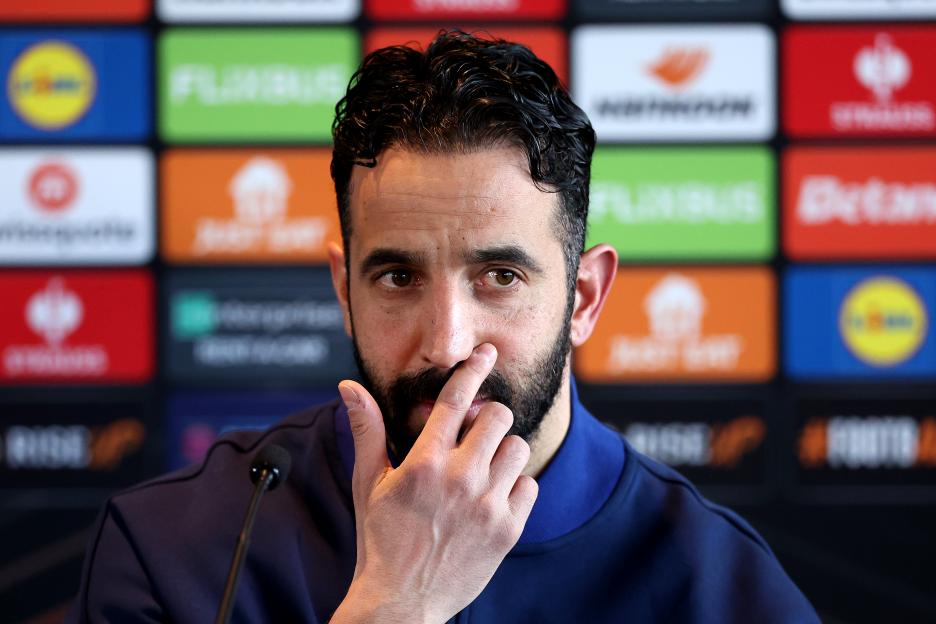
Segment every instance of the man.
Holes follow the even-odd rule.
[[[579,403],[570,373],[570,347],[582,344],[592,331],[616,272],[617,255],[607,244],[583,251],[590,162],[595,140],[591,125],[549,69],[523,46],[442,32],[424,54],[404,48],[386,48],[367,57],[337,109],[332,167],[342,224],[343,246],[329,249],[333,282],[355,350],[363,383],[341,381],[342,404],[323,405],[287,419],[264,434],[234,434],[216,444],[203,464],[133,488],[110,499],[90,549],[74,620],[209,622],[217,607],[250,488],[242,476],[258,448],[272,441],[290,450],[294,468],[286,484],[263,503],[238,594],[234,622],[430,623],[457,622],[816,622],[816,615],[758,535],[741,518],[704,500],[681,476],[633,451],[618,434],[598,423]]]

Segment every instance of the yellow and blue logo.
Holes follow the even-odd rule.
[[[844,298],[839,315],[839,327],[844,343],[853,355],[866,364],[879,367],[889,367],[904,363],[916,353],[926,338],[928,321],[926,306],[916,291],[905,282],[894,277],[875,276],[858,283]]]
[[[28,124],[41,130],[58,130],[75,124],[85,113],[93,102],[96,94],[96,77],[93,66],[79,49],[63,41],[43,41],[28,48],[15,59],[10,70],[7,83],[8,96],[13,109]]]

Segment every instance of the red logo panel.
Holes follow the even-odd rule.
[[[785,31],[783,45],[783,94],[784,126],[788,134],[798,137],[843,136],[936,136],[936,41],[936,29],[921,27],[793,27]]]
[[[73,21],[80,22],[99,21],[103,22],[142,21],[151,11],[151,0],[1,0],[0,5],[0,20],[17,21]]]
[[[9,383],[33,382],[144,382],[152,376],[154,365],[153,285],[149,274],[143,271],[73,271],[53,272],[11,271],[0,274],[0,289],[4,294],[4,305],[0,307],[0,382]]]
[[[794,259],[910,259],[936,256],[936,148],[918,147],[830,148],[791,148],[783,156],[783,192],[784,249]]]
[[[566,0],[368,0],[365,5],[367,16],[375,20],[436,20],[441,18],[456,19],[496,20],[531,19],[558,19],[565,15]]]
[[[563,83],[568,85],[567,38],[565,32],[556,27],[512,27],[462,26],[462,30],[488,38],[497,38],[522,44],[530,48],[540,59],[549,64]],[[407,45],[424,51],[440,29],[426,26],[413,28],[379,27],[368,32],[364,40],[364,50],[365,54],[380,48],[393,45]]]

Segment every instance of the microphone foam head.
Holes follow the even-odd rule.
[[[250,475],[251,481],[255,484],[264,470],[269,470],[273,476],[268,487],[269,491],[275,489],[281,482],[285,481],[288,476],[291,466],[291,457],[288,451],[279,445],[273,444],[268,444],[259,451],[252,462],[250,468]]]

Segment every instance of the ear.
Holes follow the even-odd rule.
[[[332,282],[335,293],[343,312],[344,328],[349,338],[352,334],[349,301],[349,286],[344,251],[336,242],[329,242],[327,248]]]
[[[618,257],[614,248],[602,242],[582,254],[577,277],[574,307],[571,320],[570,339],[573,346],[578,347],[590,337],[614,281],[618,264]]]

